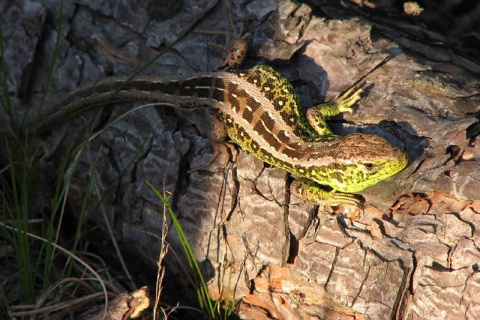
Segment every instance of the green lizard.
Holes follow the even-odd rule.
[[[290,83],[276,71],[267,66],[257,66],[244,72],[228,72],[224,71],[188,76],[183,75],[164,77],[152,76],[138,77],[126,83],[126,78],[112,78],[99,81],[95,86],[82,88],[71,94],[53,108],[54,112],[40,121],[37,131],[44,131],[52,127],[56,122],[79,113],[86,109],[119,101],[152,101],[187,108],[207,107],[216,111],[228,137],[246,151],[265,162],[289,172],[298,178],[291,185],[292,192],[307,203],[337,205],[344,203],[359,205],[359,201],[354,194],[394,175],[403,169],[408,163],[408,156],[381,136],[364,134],[352,134],[344,137],[333,134],[327,125],[325,118],[344,112],[352,112],[351,106],[361,99],[362,90],[350,90],[329,102],[312,107],[303,115],[300,108],[299,99]]]

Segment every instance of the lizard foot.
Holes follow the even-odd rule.
[[[218,69],[222,69],[231,68],[235,69],[237,67],[245,60],[248,48],[248,43],[246,38],[250,36],[248,33],[244,34],[243,31],[243,25],[241,25],[239,32],[236,28],[231,16],[230,17],[230,22],[233,32],[225,31],[206,30],[202,30],[196,29],[195,32],[200,33],[214,35],[224,35],[226,39],[224,46],[212,43],[207,43],[208,45],[219,48],[227,53],[225,59],[221,60],[218,66]]]
[[[346,204],[358,207],[362,207],[362,201],[355,194],[351,194],[332,191],[327,191],[322,189],[321,186],[314,182],[306,179],[295,179],[290,186],[290,192],[300,199],[307,203],[317,205],[323,205],[338,206],[342,204]]]
[[[345,92],[334,98],[334,100],[337,104],[339,113],[348,112],[352,114],[354,110],[350,107],[352,106],[362,98],[361,94],[365,91],[364,90],[360,88],[360,89],[353,87],[351,88]]]
[[[188,172],[189,173],[202,169],[212,164],[217,158],[221,153],[225,154],[225,159],[224,163],[216,168],[213,172],[218,172],[224,170],[228,165],[231,162],[235,163],[237,159],[238,152],[234,144],[227,142],[217,143],[219,142],[213,142],[210,144],[206,144],[202,146],[196,150],[195,155],[197,155],[202,151],[208,148],[212,148],[214,152],[210,159],[204,163],[196,167],[190,169]]]

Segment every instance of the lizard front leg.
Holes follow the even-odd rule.
[[[329,136],[333,134],[326,122],[326,118],[334,116],[344,112],[354,113],[353,112],[352,106],[361,99],[362,89],[351,88],[344,93],[329,101],[310,108],[307,111],[306,115],[309,123],[320,136]]]
[[[322,140],[331,137],[336,137],[326,123],[326,118],[334,116],[344,112],[348,112],[353,113],[352,106],[361,99],[362,89],[352,88],[330,101],[307,109],[307,119],[318,135],[318,139]],[[308,203],[318,205],[329,205],[336,206],[342,204],[348,204],[357,206],[362,204],[355,194],[342,193],[334,190],[330,191],[323,189],[321,185],[313,181],[306,179],[300,179],[294,181],[291,185],[291,192],[299,198]]]
[[[344,193],[333,191],[327,191],[323,189],[320,185],[310,180],[306,179],[295,179],[290,186],[290,192],[300,199],[307,203],[317,205],[323,205],[338,206],[342,204],[347,204],[359,207],[361,206],[362,202],[357,195],[353,194]]]

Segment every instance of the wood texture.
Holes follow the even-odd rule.
[[[406,14],[401,12],[396,16],[373,10],[367,14],[350,3],[346,9],[322,3],[313,8],[288,1],[201,1],[186,1],[166,17],[154,15],[155,10],[143,10],[151,2],[123,0],[93,6],[88,0],[65,3],[61,40],[46,108],[60,96],[105,75],[131,74],[158,52],[162,46],[184,36],[182,40],[144,71],[150,74],[179,74],[213,70],[225,56],[208,42],[223,43],[225,37],[195,33],[193,29],[232,31],[228,16],[250,34],[246,67],[262,62],[270,64],[293,83],[305,106],[333,97],[350,86],[389,54],[392,59],[365,79],[370,90],[353,115],[345,115],[332,123],[333,131],[343,134],[359,131],[381,135],[407,150],[411,164],[398,175],[362,193],[368,202],[364,212],[351,211],[347,208],[319,208],[305,204],[287,193],[289,180],[282,170],[267,167],[260,161],[241,151],[235,167],[222,174],[205,171],[188,172],[209,157],[208,152],[195,152],[206,140],[209,123],[203,111],[178,112],[163,108],[142,108],[108,127],[90,143],[75,171],[70,204],[74,209],[80,206],[93,164],[98,181],[94,195],[102,199],[105,210],[125,251],[135,253],[135,259],[155,262],[158,243],[162,216],[160,203],[145,183],[147,181],[171,194],[171,201],[199,261],[208,261],[215,271],[208,285],[214,298],[225,299],[228,292],[239,299],[238,313],[246,318],[403,319],[476,319],[480,317],[479,241],[480,215],[480,149],[478,116],[480,112],[478,65],[473,61],[450,50],[446,42],[437,41],[438,34],[429,31],[429,41],[413,38]],[[19,107],[18,112],[31,118],[39,104],[55,42],[57,6],[45,3],[29,3],[23,8],[12,3],[3,8],[5,59],[9,62],[9,90]],[[45,137],[41,144],[53,157],[45,164],[46,172],[52,168],[75,132],[85,124],[81,117],[60,125],[51,136]],[[103,124],[125,113],[132,106],[120,106],[102,115]],[[177,236],[172,228],[168,238],[175,253],[182,255]],[[92,203],[91,219],[103,225],[96,203]],[[171,256],[167,268],[176,269],[179,263]],[[1,116],[1,129],[6,127],[6,117]],[[32,24],[37,32],[27,32]]]

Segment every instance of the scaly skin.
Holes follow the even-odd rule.
[[[390,144],[387,140],[379,136],[363,134],[354,134],[344,137],[334,135],[326,123],[325,119],[343,112],[353,112],[351,106],[361,99],[362,90],[349,90],[332,101],[309,108],[305,119],[301,112],[298,98],[289,82],[270,67],[260,66],[245,73],[239,73],[251,83],[255,83],[274,105],[275,109],[289,126],[289,131],[284,130],[287,126],[277,126],[292,136],[301,136],[301,142],[297,142],[293,139],[286,139],[286,143],[294,146],[295,151],[287,161],[283,161],[278,157],[272,157],[270,153],[263,148],[258,148],[254,140],[246,139],[235,123],[230,124],[227,118],[228,136],[247,151],[271,165],[281,168],[303,179],[294,182],[291,189],[294,194],[308,203],[336,205],[343,203],[358,205],[359,201],[355,196],[347,193],[359,192],[398,173],[408,164],[408,157],[404,152]],[[333,192],[326,191],[320,186],[328,186],[332,188]]]
[[[354,134],[343,137],[334,135],[326,124],[325,118],[344,112],[352,112],[351,106],[361,99],[362,90],[350,90],[332,101],[312,107],[307,112],[306,116],[302,114],[298,97],[289,82],[272,68],[265,66],[258,66],[244,72],[220,72],[187,76],[151,77],[139,77],[127,82],[125,78],[108,79],[98,82],[94,88],[90,87],[77,90],[54,108],[57,112],[45,118],[39,123],[38,131],[45,131],[58,121],[76,114],[92,107],[119,101],[148,101],[166,103],[178,108],[191,108],[206,107],[217,110],[230,139],[256,157],[274,166],[285,170],[300,178],[292,184],[292,192],[308,203],[336,205],[343,203],[358,205],[360,201],[353,194],[390,177],[402,170],[409,163],[405,153],[380,136],[364,134]],[[324,186],[331,187],[330,191],[324,190]]]

